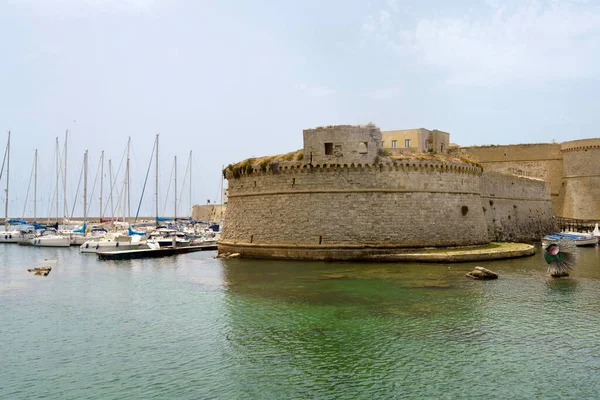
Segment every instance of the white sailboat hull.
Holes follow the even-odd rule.
[[[70,247],[70,239],[65,236],[53,236],[43,237],[44,236],[35,238],[29,240],[29,244],[36,247]]]
[[[92,241],[94,240],[83,243],[80,247],[80,253],[93,253],[105,251],[129,250],[133,250],[142,249],[146,248],[146,244],[142,242],[134,242],[126,241],[122,242],[116,241],[117,242],[112,241],[108,242],[104,241]]]
[[[0,243],[23,243],[27,241],[30,237],[20,231],[8,231],[6,232],[0,232]]]

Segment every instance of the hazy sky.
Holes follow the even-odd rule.
[[[323,125],[374,123],[384,130],[423,127],[451,132],[451,141],[463,145],[561,141],[600,136],[597,94],[600,88],[600,4],[596,1],[398,1],[307,0],[295,1],[89,0],[0,0],[0,129],[13,132],[9,199],[11,217],[33,214],[32,192],[24,206],[35,148],[39,149],[38,215],[47,215],[54,188],[54,145],[57,135],[63,145],[65,129],[70,129],[68,153],[68,193],[69,211],[74,202],[84,149],[90,149],[89,195],[102,149],[117,170],[129,135],[132,139],[132,209],[137,207],[156,133],[160,134],[161,213],[172,214],[172,193],[165,199],[175,154],[178,158],[178,182],[181,189],[189,151],[194,152],[193,203],[218,200],[221,166],[250,157],[282,153],[302,148],[302,129]],[[141,214],[154,215],[154,173],[152,169]],[[181,208],[189,209],[189,190],[185,186]],[[0,149],[5,143],[6,133],[1,132]],[[83,214],[80,200],[74,214]],[[99,214],[96,199],[91,214]]]

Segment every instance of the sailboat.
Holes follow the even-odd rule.
[[[10,145],[11,133],[9,130],[7,145],[5,153],[6,167],[5,210],[5,231],[0,233],[0,243],[23,243],[27,241],[29,237],[29,233],[25,230],[8,229],[11,224],[22,224],[26,222],[22,220],[9,220],[8,215],[9,193],[9,176],[10,154]]]
[[[145,233],[135,232],[129,227],[128,232],[115,232],[105,233],[103,237],[99,237],[87,240],[80,245],[80,252],[85,253],[93,253],[105,251],[126,250],[133,250],[145,248],[147,244],[142,240]],[[125,176],[121,193],[127,196],[123,198],[123,214],[127,208],[127,213],[130,215],[129,195],[130,183],[129,155],[131,139],[129,138],[127,146],[127,160]],[[121,197],[119,197],[119,204],[121,201]],[[125,221],[124,215],[122,220]],[[111,184],[111,192],[112,190],[112,182]],[[111,181],[112,179],[112,171],[111,174]],[[126,189],[127,193],[124,193]],[[111,199],[112,202],[112,194]]]
[[[42,230],[39,236],[32,238],[28,240],[29,244],[36,247],[70,247],[70,239],[68,236],[60,234],[57,229],[48,227]],[[59,163],[60,156],[58,138],[57,136],[56,145],[56,164],[57,170],[56,193],[57,219],[58,222],[58,189],[60,173],[60,161]],[[66,153],[66,139],[65,141],[65,155]]]
[[[86,237],[87,229],[87,185],[88,171],[87,173],[88,165],[88,150],[85,150],[84,154],[83,169],[83,178],[84,182],[83,197],[84,218],[83,222],[83,226],[77,229],[72,230],[69,234],[70,240],[70,244],[79,246],[89,239]]]

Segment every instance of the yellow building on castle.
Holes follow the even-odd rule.
[[[444,153],[449,148],[449,133],[437,130],[430,130],[423,128],[411,129],[387,131],[382,132],[382,140],[383,148],[391,150],[392,154],[397,153],[411,153],[423,152]]]

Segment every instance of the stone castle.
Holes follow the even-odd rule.
[[[570,141],[559,143],[464,147],[450,149],[450,154],[468,157],[480,163],[484,170],[523,176],[536,177],[549,182],[551,194],[553,212],[555,216],[583,220],[600,221],[600,138]]]
[[[304,130],[304,150],[283,155],[247,160],[227,167],[223,172],[229,183],[228,202],[219,249],[220,253],[241,253],[242,257],[351,260],[395,259],[393,255],[410,248],[482,245],[495,241],[513,241],[536,240],[553,229],[550,185],[546,181],[496,172],[485,172],[480,165],[459,157],[437,154],[393,154],[383,149],[381,131],[373,125],[361,126],[334,126]]]

